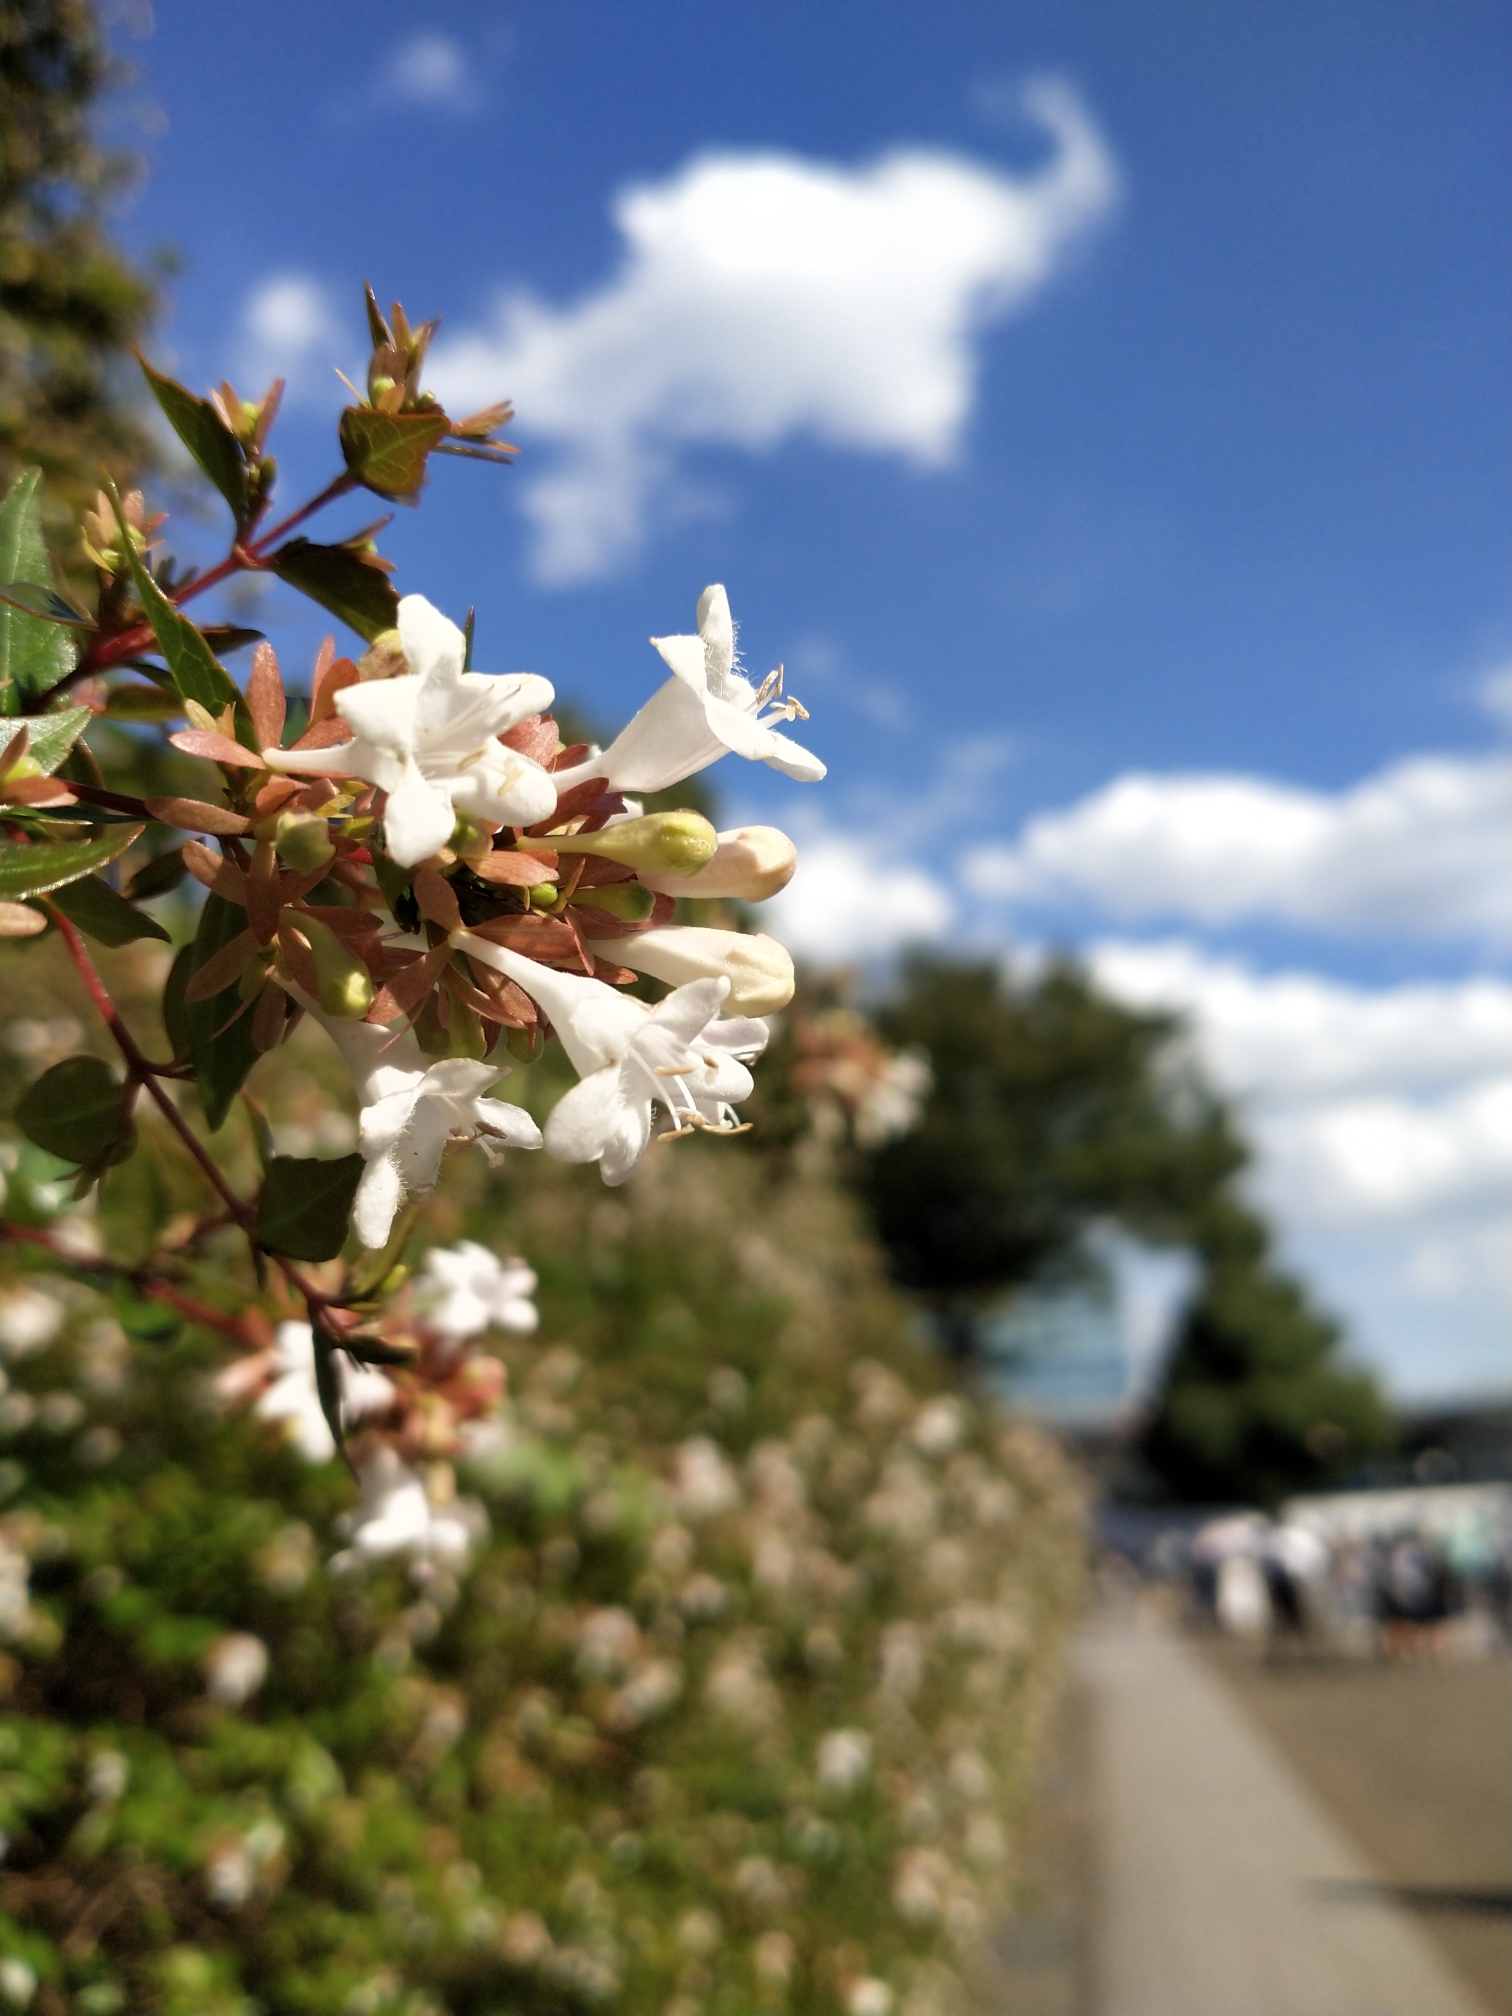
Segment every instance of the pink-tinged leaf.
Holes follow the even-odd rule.
[[[245,873],[235,864],[198,842],[185,842],[181,851],[189,873],[214,893],[244,908],[247,900],[247,879]]]
[[[0,800],[13,804],[46,807],[68,806],[79,802],[66,786],[50,776],[28,776],[0,781]]]
[[[191,728],[176,732],[168,738],[171,744],[186,753],[218,763],[226,767],[260,769],[267,767],[261,754],[244,747],[227,736],[213,731]]]
[[[0,756],[0,774],[5,774],[27,754],[30,739],[28,726],[24,722],[7,744]]]
[[[147,810],[156,821],[185,830],[201,832],[219,836],[233,836],[248,833],[251,822],[245,817],[229,809],[186,798],[149,798],[144,801]]]
[[[48,919],[44,913],[23,903],[8,901],[0,901],[0,937],[23,937],[41,934],[47,927]]]
[[[247,908],[249,924],[260,944],[267,946],[277,933],[281,903],[278,859],[271,839],[261,839],[257,844],[247,882]]]
[[[423,1002],[437,984],[451,957],[451,948],[444,944],[423,955],[417,955],[387,982],[376,996],[365,1019],[373,1024],[385,1024],[402,1015],[408,1015]]]
[[[281,743],[286,714],[286,695],[276,656],[271,646],[265,641],[258,644],[254,653],[247,693],[247,699],[259,745],[264,748],[278,748]]]
[[[323,669],[318,670],[312,699],[311,722],[316,725],[331,716],[337,693],[361,681],[358,666],[348,657],[328,659]]]
[[[510,849],[494,849],[489,854],[469,860],[466,864],[477,878],[490,884],[521,887],[533,887],[558,881],[558,858],[555,853]]]
[[[417,871],[413,880],[414,897],[423,917],[448,931],[461,929],[462,920],[456,896],[449,883],[432,862],[426,862]]]
[[[281,925],[277,937],[280,957],[294,982],[308,996],[318,998],[320,990],[318,974],[310,947],[286,919]]]
[[[301,904],[300,912],[323,924],[366,959],[370,943],[375,936],[381,934],[382,926],[380,918],[372,913],[346,906]]]
[[[254,1007],[251,1033],[253,1046],[261,1055],[276,1047],[282,1036],[285,1024],[288,997],[278,983],[270,979],[258,996]]]
[[[184,1000],[193,1003],[210,999],[240,979],[261,949],[252,931],[244,930],[217,951],[191,977],[185,989]]]
[[[612,986],[627,986],[633,984],[640,976],[633,970],[619,966],[608,960],[596,955],[594,961],[594,977]]]
[[[560,796],[555,811],[548,820],[529,830],[533,836],[547,836],[551,828],[559,827],[570,820],[584,817],[591,813],[601,813],[605,816],[622,807],[623,802],[618,794],[608,794],[605,779],[590,778]]]
[[[291,746],[297,750],[332,748],[352,740],[352,729],[341,716],[333,714],[308,728]],[[339,776],[347,774],[337,762],[327,774]]]
[[[490,1019],[510,1027],[525,1028],[533,1027],[539,1018],[535,1005],[527,994],[516,983],[479,961],[468,960],[467,968],[477,989],[491,1004],[486,1010],[480,1009]]]
[[[578,955],[577,940],[566,925],[555,919],[526,914],[515,916],[503,916],[485,920],[469,927],[475,935],[507,947],[544,964],[559,965],[567,961],[576,963]]]
[[[259,790],[254,801],[256,810],[260,817],[266,818],[283,806],[298,793],[300,786],[291,777],[275,775]]]
[[[513,726],[498,738],[507,747],[546,767],[550,767],[559,745],[560,739],[556,725],[551,715],[531,715]]]

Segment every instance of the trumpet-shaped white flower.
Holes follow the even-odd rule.
[[[525,1335],[537,1329],[540,1316],[531,1298],[538,1283],[535,1273],[518,1258],[502,1259],[475,1241],[463,1241],[453,1248],[434,1248],[427,1254],[418,1286],[418,1303],[426,1325],[448,1339],[461,1342],[493,1326]]]
[[[362,777],[388,793],[383,825],[386,851],[397,864],[410,867],[434,855],[451,838],[458,812],[487,827],[534,824],[550,815],[556,804],[556,784],[540,765],[496,739],[520,721],[549,707],[554,696],[550,683],[534,674],[492,675],[463,671],[465,640],[462,632],[421,596],[411,594],[398,603],[398,628],[409,673],[352,685],[336,695],[335,705],[353,732],[353,740],[324,749],[263,751],[265,759],[276,770]]]
[[[762,762],[799,781],[816,781],[826,775],[826,766],[772,724],[796,718],[797,704],[780,697],[776,675],[757,690],[736,667],[734,627],[724,586],[714,583],[700,595],[697,612],[699,635],[653,638],[652,643],[674,674],[633,718],[607,750],[568,771],[554,773],[558,789],[565,790],[591,776],[602,776],[612,790],[659,791],[708,766],[728,751]]]
[[[374,1025],[320,1015],[320,1019],[347,1059],[361,1104],[358,1147],[367,1164],[355,1196],[354,1224],[364,1246],[379,1249],[386,1243],[397,1210],[405,1197],[423,1197],[436,1182],[444,1149],[450,1140],[478,1140],[531,1149],[542,1146],[537,1123],[521,1108],[482,1095],[506,1073],[505,1068],[461,1058],[430,1060],[411,1039]]]
[[[656,928],[592,946],[596,953],[675,986],[702,979],[725,979],[729,984],[728,1008],[735,1014],[763,1016],[777,1012],[791,1001],[795,984],[793,961],[784,947],[769,936],[693,926]]]
[[[440,1510],[432,1505],[421,1477],[409,1468],[388,1444],[379,1444],[359,1465],[361,1500],[353,1518],[351,1546],[334,1557],[330,1566],[341,1572],[403,1552],[427,1556],[449,1566],[462,1564],[485,1525],[475,1505],[455,1501]]]
[[[261,1419],[288,1423],[287,1435],[309,1463],[323,1463],[333,1458],[337,1446],[322,1409],[317,1388],[313,1335],[310,1324],[290,1321],[278,1325],[272,1353],[276,1377],[256,1402],[254,1413]],[[350,1360],[343,1352],[335,1355],[344,1422],[386,1411],[395,1399],[395,1388],[383,1374]]]
[[[718,1019],[730,985],[727,979],[705,979],[677,988],[653,1007],[593,979],[553,970],[465,931],[453,932],[451,944],[512,978],[544,1009],[582,1081],[559,1100],[546,1123],[545,1143],[548,1153],[567,1162],[598,1162],[606,1185],[626,1181],[652,1139],[657,1106],[663,1107],[674,1130],[736,1131],[735,1106],[754,1090],[746,1063],[764,1048],[768,1033],[764,1022],[746,1018]]]

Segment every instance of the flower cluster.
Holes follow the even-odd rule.
[[[370,527],[328,544],[299,528],[353,491],[415,500],[433,453],[508,460],[507,402],[455,421],[419,382],[435,324],[381,313],[370,290],[367,387],[340,416],[341,473],[305,506],[268,528],[277,469],[267,447],[282,388],[246,402],[226,383],[206,399],[144,366],[164,416],[233,514],[227,556],[202,573],[180,569],[164,550],[164,515],[109,489],[86,516],[81,547],[99,588],[91,610],[57,593],[30,471],[0,507],[0,547],[16,559],[0,607],[0,936],[61,941],[120,1055],[124,1078],[96,1054],[62,1056],[27,1090],[15,1117],[31,1144],[69,1167],[83,1200],[138,1150],[141,1119],[170,1128],[202,1177],[195,1222],[151,1261],[165,1297],[186,1253],[227,1222],[249,1239],[263,1293],[256,1311],[232,1310],[251,1355],[227,1376],[319,1458],[342,1446],[351,1427],[389,1452],[362,1459],[366,1502],[352,1552],[361,1558],[402,1532],[414,1549],[461,1548],[418,1522],[400,1395],[425,1355],[390,1291],[450,1143],[544,1152],[623,1184],[658,1137],[738,1133],[771,1016],[794,991],[790,956],[766,934],[679,920],[679,902],[757,904],[784,886],[796,863],[788,836],[765,826],[720,832],[696,809],[646,811],[630,793],[669,791],[730,751],[811,782],[825,767],[784,730],[806,716],[778,670],[757,685],[742,671],[726,589],[704,589],[693,633],[651,639],[667,675],[606,749],[562,740],[545,677],[473,669],[471,635],[418,594],[397,594]],[[360,1111],[352,1154],[272,1153],[249,1076],[306,1017],[325,1030],[348,1067]],[[188,608],[205,590],[245,573],[272,575],[337,615],[361,642],[340,656],[333,636],[291,691],[271,644],[227,622],[197,621]],[[157,1060],[121,1013],[85,941],[116,947],[185,935],[164,982],[160,1011],[171,1054]],[[555,1039],[579,1081],[550,1105],[500,1096],[501,1083]],[[238,1189],[209,1141],[241,1105],[263,1145],[257,1193]],[[131,727],[136,755],[108,783],[90,733],[100,724]],[[426,1415],[428,1458],[454,1454],[437,1423],[466,1417],[455,1395]],[[140,730],[157,724],[167,734],[143,789]],[[221,660],[255,643],[244,682]],[[166,919],[148,906],[183,886]],[[184,1108],[192,1083],[203,1126]]]

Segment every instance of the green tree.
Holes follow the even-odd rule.
[[[1373,1378],[1339,1364],[1339,1327],[1312,1308],[1302,1287],[1273,1264],[1270,1234],[1255,1213],[1231,1198],[1218,1197],[1201,1216],[1193,1243],[1203,1269],[1141,1440],[1141,1453],[1177,1497],[1199,1503],[1231,1498],[1271,1506],[1290,1492],[1325,1481],[1352,1462],[1387,1447],[1392,1437],[1392,1424]]]
[[[1061,960],[1031,979],[1008,979],[995,967],[919,958],[907,966],[899,993],[880,1018],[885,1035],[929,1054],[935,1081],[922,1125],[865,1160],[858,1179],[898,1280],[928,1297],[952,1354],[969,1364],[984,1350],[982,1318],[1004,1294],[1027,1283],[1070,1277],[1093,1266],[1086,1234],[1111,1220],[1139,1239],[1190,1250],[1199,1263],[1199,1283],[1141,1447],[1146,1458],[1176,1496],[1200,1500],[1243,1498],[1268,1503],[1385,1445],[1391,1425],[1370,1375],[1340,1367],[1338,1328],[1310,1306],[1305,1290],[1274,1267],[1269,1230],[1235,1190],[1251,1156],[1228,1111],[1185,1055],[1180,1018],[1132,1010],[1099,994],[1085,974]]]
[[[1101,996],[1077,968],[1061,961],[1028,981],[1008,979],[995,966],[918,958],[907,966],[900,991],[878,1018],[888,1040],[927,1052],[935,1080],[921,1127],[881,1148],[865,1165],[860,1182],[899,1280],[931,1298],[959,1349],[975,1349],[976,1313],[1008,1289],[1080,1261],[1087,1229],[1111,1216],[1136,1234],[1159,1241],[1180,1240],[1193,1210],[1243,1166],[1245,1151],[1222,1104],[1171,1058],[1179,1026],[1171,1016],[1134,1012]]]
[[[128,158],[100,147],[91,122],[102,95],[119,77],[94,10],[83,0],[4,0],[0,7],[0,495],[27,465],[44,470],[45,526],[69,566],[74,565],[78,515],[97,490],[104,466],[123,484],[136,479],[155,459],[138,397],[139,379],[128,353],[154,319],[158,301],[152,281],[112,244],[105,226],[110,204],[132,173]]]

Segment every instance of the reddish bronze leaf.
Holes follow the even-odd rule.
[[[240,835],[249,831],[251,822],[245,817],[229,809],[191,799],[178,797],[159,797],[145,799],[145,807],[155,820],[181,829],[219,835]]]
[[[276,656],[271,646],[264,640],[258,644],[254,653],[247,694],[248,705],[260,746],[266,749],[280,747],[286,715],[286,696]]]
[[[227,767],[261,769],[267,768],[262,756],[218,732],[201,729],[190,728],[177,731],[168,738],[172,745],[188,754],[210,760]]]

